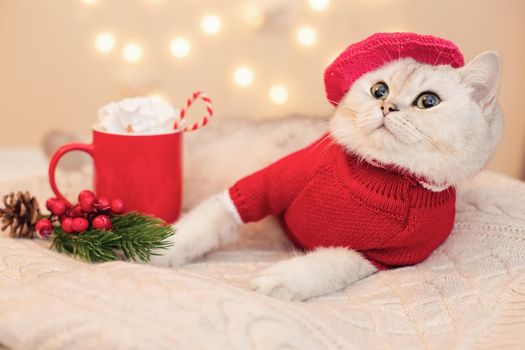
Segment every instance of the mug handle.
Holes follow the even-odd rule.
[[[55,176],[55,170],[59,160],[64,155],[69,152],[77,150],[82,151],[88,153],[92,158],[94,148],[93,144],[72,143],[64,145],[57,149],[51,158],[48,172],[49,180],[53,193],[54,191],[55,196],[64,201],[71,207],[71,204],[62,194],[58,189],[56,185]]]

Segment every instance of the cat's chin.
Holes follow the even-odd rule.
[[[377,137],[385,137],[397,140],[398,142],[402,142],[404,143],[402,139],[395,134],[391,129],[389,129],[387,125],[383,124],[383,125],[379,127],[372,131],[372,134],[377,135]]]
[[[400,150],[405,146],[415,144],[410,139],[404,138],[395,131],[397,130],[393,130],[386,125],[383,125],[378,127],[369,133],[368,137],[371,141],[369,146],[375,145],[377,147],[383,149]]]
[[[416,143],[404,141],[387,127],[383,125],[375,129],[367,136],[362,135],[358,138],[364,142],[356,144],[346,136],[336,132],[331,132],[332,136],[336,142],[342,146],[349,152],[357,156],[364,161],[373,166],[396,171],[411,176],[419,182],[426,188],[436,192],[440,191],[456,184],[450,179],[443,176],[433,176],[438,174],[437,170],[421,171],[425,164],[419,163],[414,159],[418,156],[412,153],[412,147],[417,147]],[[433,169],[430,164],[427,164],[429,169]]]

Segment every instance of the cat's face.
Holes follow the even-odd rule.
[[[433,66],[419,63],[409,58],[393,61],[372,72],[366,74],[356,80],[338,106],[330,123],[330,129],[336,140],[348,149],[369,162],[398,166],[437,185],[453,185],[477,173],[484,165],[495,149],[501,135],[501,117],[495,100],[499,81],[499,58],[496,53],[488,52],[479,56],[466,66],[458,69],[447,66]]]

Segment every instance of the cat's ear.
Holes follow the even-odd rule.
[[[487,51],[478,55],[459,71],[463,82],[472,88],[473,99],[484,109],[492,105],[496,99],[499,86],[501,67],[501,61],[498,53],[494,51]]]

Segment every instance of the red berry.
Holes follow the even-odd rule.
[[[96,197],[94,193],[92,191],[88,190],[84,190],[80,192],[78,196],[78,202],[80,202],[85,198],[94,198]]]
[[[89,226],[89,223],[87,219],[76,217],[78,218],[74,218],[72,222],[72,229],[76,232],[80,233],[85,231],[87,230]]]
[[[98,229],[108,229],[108,230],[112,228],[112,225],[110,219],[107,215],[98,215],[93,219],[92,224],[93,228]]]
[[[98,198],[96,204],[97,209],[102,211],[106,210],[110,208],[110,203],[108,198],[102,196]]]
[[[73,218],[78,217],[82,217],[83,215],[82,209],[79,204],[78,204],[73,207],[73,208],[69,210],[67,214],[68,216]]]
[[[49,198],[46,202],[46,207],[50,212],[52,209],[52,207],[54,203],[59,199],[56,198]]]
[[[123,201],[120,199],[114,199],[111,201],[111,205],[110,205],[112,213],[117,214],[122,214],[125,210]]]
[[[62,220],[61,225],[62,229],[67,233],[71,233],[74,231],[72,226],[74,218],[67,217]]]
[[[52,233],[52,229],[43,229],[39,232],[42,237],[47,237],[51,235]]]
[[[44,235],[44,232],[49,231],[49,233],[52,229],[52,224],[50,220],[48,219],[41,219],[39,220],[38,220],[35,226],[36,231],[43,235]]]
[[[87,213],[94,211],[95,207],[96,200],[95,197],[84,197],[80,202],[80,206],[82,210],[83,211]]]
[[[51,203],[51,211],[55,216],[59,216],[64,214],[68,210],[68,206],[67,205],[64,201],[60,200],[56,200]]]

